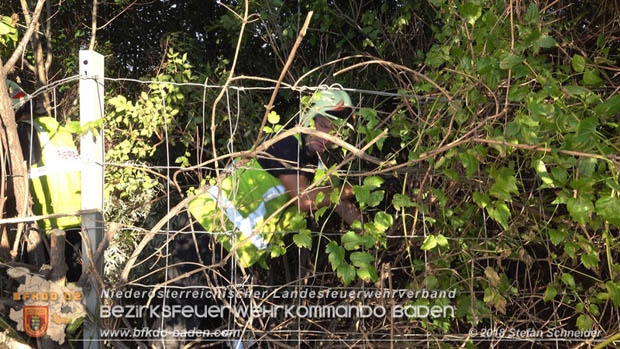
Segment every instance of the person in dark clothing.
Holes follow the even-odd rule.
[[[251,242],[237,248],[238,263],[245,268],[262,259],[283,234],[277,235],[270,232],[292,231],[286,224],[262,225],[267,234],[251,237],[252,231],[284,203],[297,196],[298,204],[290,207],[273,219],[279,223],[287,221],[289,212],[310,212],[327,205],[333,205],[329,199],[334,188],[328,184],[322,183],[310,190],[322,155],[334,148],[334,144],[316,134],[309,135],[301,134],[284,138],[267,148],[263,155],[236,169],[222,184],[222,188],[235,188],[232,192],[212,186],[208,194],[204,194],[190,203],[187,209],[199,224],[185,223],[195,231],[218,232],[230,230],[241,234],[233,241],[228,234],[216,233],[217,238],[213,239],[211,234],[180,234],[175,237],[172,250],[172,260],[175,265],[168,276],[173,279],[196,270],[203,264],[207,265],[217,263],[235,243],[249,237]],[[339,134],[346,129],[353,128],[349,122],[353,113],[353,106],[349,96],[339,88],[317,91],[311,102],[311,106],[302,116],[303,125],[328,134]],[[339,186],[340,201],[335,207],[336,211],[349,226],[362,218],[359,209],[350,200],[353,194],[351,185]],[[173,282],[170,286],[187,288],[212,285],[216,279],[222,280],[227,273],[220,271],[204,270]],[[163,319],[166,328],[171,329],[204,326],[198,319],[169,319]],[[228,220],[226,227],[222,227],[213,219],[218,208],[222,210]],[[232,341],[233,348],[248,348],[252,342]],[[190,305],[199,304],[194,300],[178,300],[171,301],[180,305]],[[169,337],[166,341],[166,347],[176,344],[182,345]],[[326,199],[318,204],[316,198],[322,192]],[[238,280],[226,280],[231,284]],[[278,205],[272,204],[279,199]]]

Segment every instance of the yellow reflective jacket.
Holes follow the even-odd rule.
[[[265,223],[270,216],[290,199],[284,187],[279,180],[263,169],[256,160],[251,160],[241,168],[237,169],[222,181],[221,188],[216,185],[210,187],[207,192],[192,200],[188,205],[188,210],[207,232],[217,232],[216,239],[228,250],[253,233],[255,229],[263,225],[260,234],[255,235],[237,249],[237,254],[240,264],[244,267],[248,267],[263,259],[270,250],[270,246],[281,246],[283,232],[290,232],[292,219],[297,213],[297,205],[292,205]],[[221,223],[223,217],[224,227]]]
[[[33,212],[37,215],[44,215],[56,213],[66,213],[81,210],[81,183],[79,154],[76,148],[72,136],[52,117],[40,117],[34,119],[32,125],[41,145],[41,159],[36,163],[31,165],[29,172],[31,194],[33,198]],[[54,228],[63,229],[80,225],[81,221],[80,215],[50,219],[45,219],[38,222],[40,228],[47,232]]]

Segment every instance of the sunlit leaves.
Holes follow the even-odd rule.
[[[350,257],[351,261],[354,266],[359,267],[363,265],[368,264],[374,261],[374,257],[368,253],[366,252],[353,252]]]
[[[268,115],[268,121],[272,124],[278,124],[280,120],[280,116],[274,111],[270,111]]]
[[[349,231],[342,236],[341,241],[345,249],[350,250],[354,250],[362,246],[370,247],[374,245],[374,241],[370,238],[365,236],[360,235],[352,231]]]
[[[331,265],[333,270],[337,270],[338,267],[344,262],[345,254],[345,249],[334,241],[329,242],[326,247],[326,252],[328,255],[328,259]]]
[[[469,24],[474,25],[476,21],[480,18],[481,14],[481,6],[472,2],[466,2],[460,6],[459,11],[461,15]]]
[[[293,240],[298,247],[302,248],[306,248],[310,249],[312,246],[312,239],[310,230],[306,229],[302,229],[299,233],[293,235]]]
[[[341,278],[343,281],[345,285],[349,285],[355,278],[356,274],[356,270],[354,266],[345,262],[337,267],[337,276]]]
[[[437,235],[431,235],[427,236],[422,244],[421,249],[426,251],[431,250],[436,247],[439,246],[444,247],[448,245],[448,241],[445,236],[441,235],[443,234],[439,234]]]

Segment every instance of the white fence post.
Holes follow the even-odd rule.
[[[97,209],[97,213],[82,215],[82,226],[85,230],[90,240],[90,247],[84,241],[82,243],[83,273],[86,273],[91,262],[85,250],[89,248],[93,256],[102,239],[104,226],[103,221],[103,199],[104,151],[102,131],[94,133],[90,131],[81,137],[80,146],[80,153],[86,163],[82,169],[81,176],[81,194],[82,209]],[[80,106],[80,122],[82,126],[87,123],[96,121],[104,117],[104,57],[93,50],[79,50],[79,73],[82,77],[79,84]],[[101,344],[98,331],[98,326],[85,322],[84,335],[84,347],[93,348],[101,348]],[[98,320],[98,300],[97,289],[88,283],[84,290],[87,309]],[[99,262],[95,267],[102,276],[103,268],[103,263]]]

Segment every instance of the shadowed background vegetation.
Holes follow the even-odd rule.
[[[297,259],[298,248],[307,250],[304,265],[314,273],[311,281],[326,286],[458,289],[457,299],[419,300],[415,302],[456,305],[456,318],[425,320],[397,319],[392,323],[370,318],[361,322],[369,339],[390,339],[390,326],[396,334],[430,334],[431,346],[490,345],[467,337],[470,326],[529,329],[602,329],[601,339],[618,333],[620,296],[619,232],[620,222],[620,95],[620,6],[617,1],[515,0],[335,1],[249,1],[248,22],[240,34],[245,3],[234,1],[116,1],[99,2],[94,49],[106,56],[106,117],[105,121],[106,159],[110,164],[131,163],[134,167],[109,165],[106,171],[106,219],[124,225],[107,254],[107,277],[111,283],[146,230],[166,215],[166,198],[176,205],[191,188],[214,177],[211,169],[182,172],[167,197],[165,172],[167,150],[174,166],[188,167],[213,158],[212,141],[219,155],[252,148],[272,91],[249,88],[273,86],[285,65],[308,11],[314,11],[308,31],[282,81],[288,85],[309,86],[338,83],[348,88],[401,94],[397,97],[361,92],[350,93],[361,109],[357,112],[357,137],[346,140],[360,149],[387,128],[387,134],[367,150],[368,155],[383,160],[383,164],[355,160],[347,167],[365,218],[361,234],[351,232],[327,211],[320,212],[299,228],[322,232],[326,235],[297,233],[269,264],[280,268]],[[11,77],[29,90],[77,73],[77,50],[88,47],[92,33],[92,3],[49,0],[37,34]],[[0,54],[11,53],[26,21],[19,0],[0,3]],[[284,87],[279,91],[269,127],[260,141],[276,137],[277,124],[290,126],[298,115],[302,93]],[[77,120],[77,86],[68,83],[47,94],[50,101],[56,98],[57,115],[67,123]],[[220,90],[201,88],[201,84],[223,85],[230,75],[237,48],[238,54],[231,86],[248,88],[231,91],[210,112]],[[338,334],[339,329],[350,329],[352,323],[343,321],[326,329],[307,322],[304,328],[346,338],[352,334]],[[281,284],[301,276],[293,270],[270,276],[272,282]],[[182,83],[178,85],[145,84],[117,78]],[[153,252],[166,238],[158,237],[145,252]],[[134,269],[133,276],[145,274],[148,262]],[[332,166],[348,155],[339,153],[329,159]],[[163,272],[150,277],[153,283],[163,281]],[[211,138],[212,115],[218,127]],[[514,346],[532,347],[525,339]],[[457,342],[432,342],[435,337]]]

